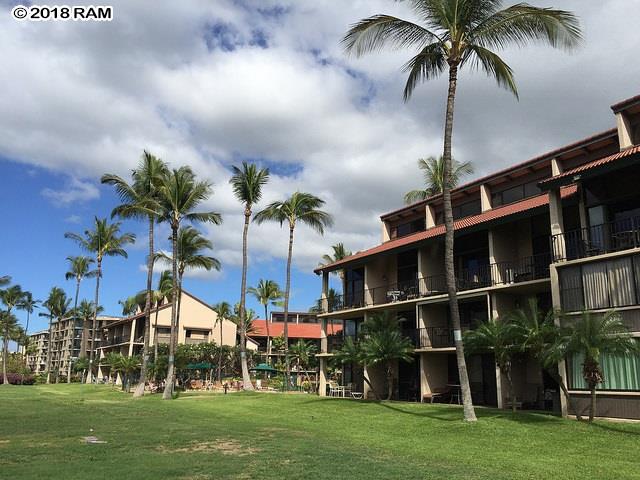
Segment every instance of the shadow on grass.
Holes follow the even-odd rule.
[[[636,436],[640,436],[640,430],[635,431],[624,428],[624,424],[616,424],[611,422],[605,421],[598,421],[591,424],[591,427],[613,432]]]

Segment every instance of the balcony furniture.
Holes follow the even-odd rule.
[[[457,384],[446,384],[448,385],[446,386],[450,388],[450,403],[454,403],[454,400],[457,404],[461,404],[461,385]]]
[[[352,390],[351,395],[351,397],[354,399],[359,400],[363,399],[364,395],[362,392],[353,392]]]
[[[336,382],[332,381],[329,381],[328,384],[329,392],[329,396],[331,397],[335,397],[339,391],[339,386]]]
[[[387,291],[387,300],[391,302],[398,302],[403,294],[403,292],[399,290],[390,290],[392,291]]]
[[[423,394],[421,399],[421,403],[425,403],[427,400],[430,403],[436,403],[436,400],[442,399],[450,396],[451,388],[436,388],[431,391],[433,392]]]
[[[512,402],[510,398],[507,398],[504,405],[506,409],[507,408],[512,408]],[[520,402],[516,400],[515,403],[516,409],[522,409],[522,402]]]

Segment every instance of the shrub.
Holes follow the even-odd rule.
[[[27,374],[23,375],[18,373],[7,373],[7,380],[9,384],[16,385],[31,385],[35,384],[35,378],[32,374]],[[0,379],[2,378],[0,374]]]

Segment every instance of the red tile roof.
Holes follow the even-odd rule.
[[[454,230],[460,230],[525,211],[546,205],[550,202],[547,193],[533,197],[524,200],[495,208],[480,214],[460,219],[454,222]],[[328,265],[324,265],[313,271],[318,273],[329,268],[332,269],[337,266],[362,258],[377,254],[445,234],[445,225],[438,225],[427,230],[403,237],[394,239],[367,250],[360,252]],[[574,195],[578,188],[574,185],[562,189],[561,194],[562,198]]]
[[[295,324],[297,323],[288,323],[288,338],[317,339],[321,339],[321,324],[305,323]],[[267,337],[266,320],[259,319],[252,322],[254,331],[247,335],[251,337]],[[271,337],[277,337],[283,335],[284,327],[284,322],[269,322],[269,333]],[[327,325],[327,334],[329,335],[342,332],[342,325],[332,324]]]
[[[627,149],[603,158],[584,164],[555,176],[546,179],[538,183],[542,186],[557,182],[562,179],[566,179],[570,183],[570,178],[577,174],[605,165],[609,164],[618,160],[640,153],[640,145],[635,146]]]

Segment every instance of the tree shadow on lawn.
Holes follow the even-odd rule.
[[[631,425],[631,423],[624,423],[617,424],[613,422],[605,420],[601,420],[591,424],[592,427],[597,428],[608,431],[625,434],[627,435],[640,436],[640,429],[633,431],[623,427]]]

